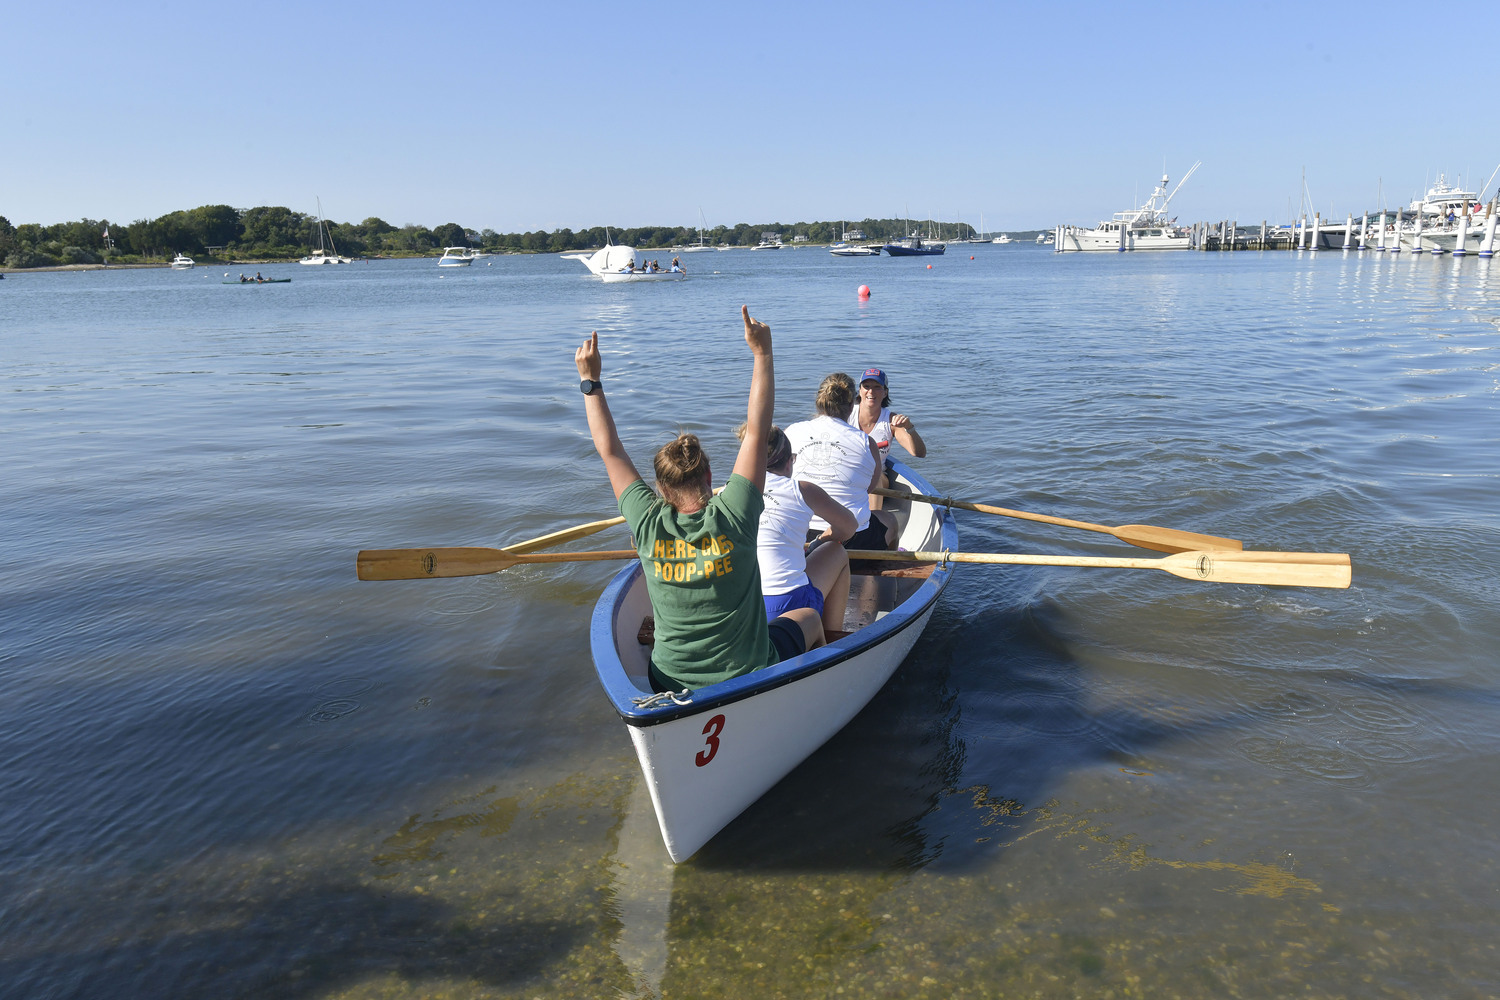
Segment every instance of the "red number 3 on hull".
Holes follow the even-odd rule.
[[[706,738],[705,743],[706,749],[696,754],[696,765],[700,767],[707,765],[715,756],[719,748],[720,743],[719,736],[725,724],[725,716],[721,714],[712,717],[705,725],[702,731]]]

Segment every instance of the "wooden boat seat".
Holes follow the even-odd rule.
[[[936,563],[915,563],[898,561],[856,560],[851,562],[850,567],[851,576],[874,576],[909,579],[927,579],[936,568]]]

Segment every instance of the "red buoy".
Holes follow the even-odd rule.
[[[858,289],[858,296],[861,300],[870,298],[871,293],[869,286],[861,284]]]

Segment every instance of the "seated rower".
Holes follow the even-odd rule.
[[[599,381],[602,367],[597,332],[574,353],[591,434],[636,546],[655,617],[655,641],[648,670],[654,690],[696,689],[757,670],[825,644],[822,619],[812,608],[799,608],[766,622],[758,561],[750,557],[758,536],[774,390],[774,377],[770,329],[742,308],[744,335],[754,360],[747,406],[746,430],[728,482],[718,496],[712,494],[710,465],[695,434],[683,433],[658,451],[653,463],[661,496],[649,490],[623,447]]]
[[[847,549],[894,549],[899,535],[895,518],[889,511],[871,509],[868,492],[884,483],[884,470],[879,460],[877,445],[866,433],[848,423],[846,418],[855,404],[855,382],[846,374],[838,372],[826,376],[820,386],[816,400],[817,415],[811,419],[792,424],[784,430],[795,453],[794,478],[813,482],[853,513],[857,520],[857,533],[844,544]],[[814,517],[810,527],[825,532],[830,526],[826,519]]]
[[[849,592],[850,576],[848,553],[841,544],[819,544],[809,553],[806,548],[809,525],[816,515],[829,522],[832,542],[840,543],[853,535],[858,527],[854,514],[814,483],[791,478],[794,456],[787,435],[774,424],[769,432],[763,509],[759,522],[757,553],[768,620],[795,608],[811,608],[820,614],[825,633],[842,632]],[[735,429],[742,437],[743,427]]]

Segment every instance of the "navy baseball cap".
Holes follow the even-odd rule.
[[[887,377],[885,372],[881,369],[872,367],[865,370],[860,380],[861,384],[865,381],[870,380],[875,380],[883,387],[888,387]]]

